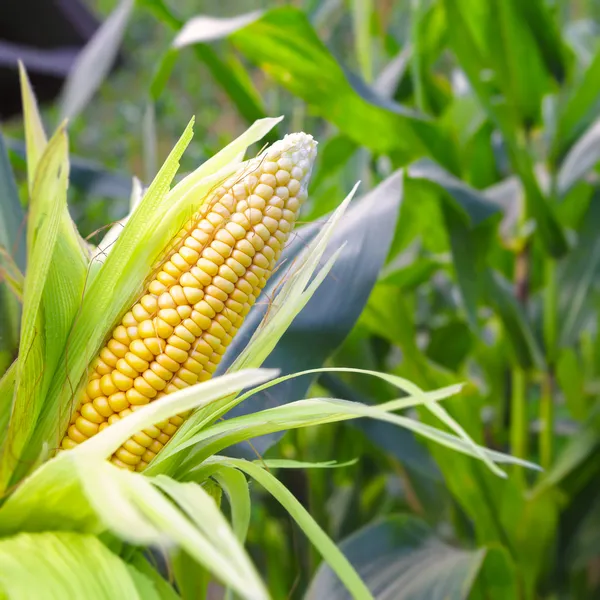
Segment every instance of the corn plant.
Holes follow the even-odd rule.
[[[110,230],[97,248],[82,240],[66,209],[69,180],[68,136],[64,123],[47,139],[25,71],[21,69],[28,177],[25,273],[4,247],[5,292],[11,292],[21,309],[18,354],[0,381],[2,444],[0,458],[0,592],[3,597],[202,598],[212,577],[241,597],[257,599],[271,595],[244,548],[251,513],[247,475],[263,486],[292,516],[354,598],[373,597],[350,563],[302,505],[270,471],[270,467],[303,466],[292,461],[246,460],[221,454],[227,447],[262,434],[366,417],[395,424],[483,462],[496,474],[504,474],[495,463],[527,463],[478,446],[438,403],[461,390],[459,384],[428,392],[397,376],[358,369],[351,370],[386,382],[405,395],[376,407],[334,398],[313,398],[226,419],[228,411],[262,391],[299,376],[333,370],[324,368],[278,377],[278,372],[260,367],[331,270],[343,247],[337,248],[322,266],[320,260],[355,191],[350,193],[291,264],[285,266],[261,323],[221,375],[211,377],[275,268],[304,201],[317,143],[305,133],[290,134],[247,161],[241,160],[248,147],[269,132],[281,119],[263,119],[172,187],[181,156],[192,137],[191,122],[146,191],[135,189],[130,216]],[[393,412],[421,405],[450,429],[450,433]],[[220,509],[222,495],[228,500],[229,520]],[[3,314],[3,322],[14,323],[15,309]],[[160,555],[165,568],[153,563]]]

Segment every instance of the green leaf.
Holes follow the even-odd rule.
[[[226,494],[230,506],[232,526],[237,538],[241,544],[245,543],[250,523],[251,507],[250,493],[247,481],[244,475],[236,469],[224,467],[215,472],[212,476]]]
[[[579,338],[581,332],[585,329],[590,318],[595,317],[597,307],[594,289],[600,267],[600,239],[598,238],[596,224],[600,218],[600,193],[596,192],[592,197],[587,209],[581,220],[581,224],[577,233],[577,243],[573,249],[557,266],[557,278],[559,313],[562,317],[559,326],[559,343],[564,347],[574,344]]]
[[[452,145],[434,123],[392,102],[379,97],[363,83],[355,80],[351,83],[342,69],[320,40],[303,12],[290,6],[271,10],[249,24],[229,35],[229,39],[253,62],[257,64],[281,85],[305,101],[318,113],[333,123],[346,135],[356,143],[365,146],[376,153],[390,154],[398,165],[405,164],[413,158],[429,154],[452,170],[456,166]],[[225,33],[231,32],[229,27],[223,27]]]
[[[556,139],[557,143],[556,153],[561,154],[596,120],[600,112],[600,102],[599,98],[600,86],[600,48],[598,48],[591,62],[580,79],[573,88],[560,114]]]
[[[286,510],[321,554],[355,599],[372,599],[371,594],[353,568],[334,543],[314,520],[302,505],[286,487],[267,471],[250,462],[240,459],[221,457],[213,457],[208,461],[233,467],[246,473],[264,487]]]
[[[387,517],[363,528],[341,542],[340,548],[363,578],[374,597],[401,600],[443,600],[450,598],[457,600],[471,598],[470,592],[486,561],[487,549],[465,550],[451,546],[439,539],[424,521],[412,516],[398,515]],[[327,564],[322,564],[315,575],[304,600],[315,600],[323,598],[330,600],[345,600],[351,597]],[[514,573],[512,582],[503,582],[506,591],[512,587],[512,593],[501,597],[506,600],[518,598]]]
[[[250,123],[263,118],[266,116],[260,94],[255,88],[250,78],[242,76],[238,70],[234,69],[223,60],[215,50],[205,43],[198,40],[193,42],[193,50],[198,59],[206,65],[214,79],[222,88],[242,116]],[[163,0],[144,0],[144,4],[163,22],[167,24],[172,30],[180,32],[185,27],[183,22]],[[178,42],[178,35],[173,44],[172,50],[167,51],[163,60],[163,64],[159,69],[160,75],[154,77],[151,94],[154,99],[162,91],[174,60],[182,44]],[[198,30],[209,36],[220,20],[207,18],[205,22],[192,28],[192,34]],[[226,19],[221,19],[226,29],[231,27],[230,20]],[[234,25],[249,15],[231,19]],[[275,133],[268,137],[269,141],[274,141]]]
[[[103,600],[107,598],[141,600],[148,596],[140,596],[134,580],[127,566],[120,558],[113,554],[94,536],[63,532],[47,532],[34,534],[23,533],[11,538],[0,541],[0,592],[12,600],[25,600],[33,598],[61,599],[70,598],[81,598]]]
[[[511,345],[514,356],[518,364],[526,369],[532,366],[543,368],[544,362],[544,356],[542,351],[522,307],[516,300],[509,283],[496,271],[488,270],[485,274],[485,285],[487,301],[493,306],[504,326],[507,337]]]
[[[600,160],[600,120],[596,120],[577,141],[570,150],[562,162],[557,175],[557,185],[559,194],[563,196],[575,185],[591,171]]]
[[[50,351],[55,351],[56,340],[47,337],[47,333],[54,330],[53,318],[45,318],[46,301],[53,297],[44,295],[52,285],[52,258],[58,239],[61,220],[66,208],[66,195],[68,175],[68,146],[65,131],[61,127],[48,145],[36,170],[29,220],[27,277],[24,291],[22,324],[20,342],[21,359],[19,360],[16,378],[16,395],[11,417],[9,431],[4,441],[0,469],[0,488],[7,484],[24,446],[32,432],[41,409],[45,390],[50,375],[48,371],[56,362]]]
[[[60,103],[62,118],[74,119],[87,105],[108,74],[117,56],[122,39],[134,5],[134,0],[122,0],[119,4],[98,29],[87,44],[79,54],[65,82]]]
[[[0,132],[0,204],[0,313],[2,317],[2,330],[0,334],[0,378],[17,354],[19,334],[20,308],[17,298],[4,280],[6,276],[6,272],[10,267],[6,258],[12,258],[22,271],[25,266],[25,242],[24,237],[25,216],[19,200],[18,193],[6,151],[3,137]]]

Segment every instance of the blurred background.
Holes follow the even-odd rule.
[[[360,178],[362,195],[374,190],[372,215],[348,229],[352,265],[345,279],[329,277],[320,293],[333,300],[296,327],[296,334],[328,333],[317,338],[319,360],[330,365],[380,370],[407,378],[427,390],[463,382],[463,392],[445,405],[478,443],[533,461],[544,469],[538,473],[510,467],[506,480],[496,477],[477,461],[381,422],[341,423],[292,432],[238,451],[310,462],[351,461],[342,468],[281,469],[278,475],[352,560],[378,599],[591,599],[600,597],[600,202],[600,0],[244,0],[5,0],[0,7],[0,113],[3,138],[24,206],[27,202],[17,57],[25,63],[49,130],[68,116],[71,159],[70,208],[81,233],[97,244],[95,232],[127,214],[133,175],[147,185],[193,115],[196,134],[182,161],[182,172],[190,171],[260,117],[286,115],[276,135],[303,129],[319,139],[319,156],[302,221],[322,221]],[[279,505],[256,489],[249,545],[274,598],[347,598],[337,581]],[[394,398],[394,389],[383,381],[346,374],[326,375],[311,383],[308,394],[340,397],[375,404]],[[375,236],[377,211],[384,204],[390,175],[403,181],[397,224]],[[4,336],[0,356],[1,371],[11,358],[10,336]],[[347,295],[345,285],[365,280],[364,295]],[[278,403],[297,399],[289,389],[268,401]],[[0,226],[0,247],[10,248],[10,236]],[[290,372],[299,365],[279,354]]]

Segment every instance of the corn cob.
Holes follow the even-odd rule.
[[[272,272],[297,218],[300,206],[306,197],[306,187],[316,152],[316,143],[309,134],[297,133],[285,137],[210,194],[195,217],[178,235],[178,249],[167,257],[139,300],[126,314],[92,364],[85,388],[81,392],[77,408],[61,444],[62,449],[70,449],[153,400],[211,377],[230,343]],[[114,464],[132,470],[142,471],[171,438],[187,415],[181,415],[139,432],[121,446],[110,459]]]

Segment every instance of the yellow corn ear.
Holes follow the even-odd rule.
[[[141,297],[113,331],[111,337],[92,364],[87,384],[80,394],[78,406],[61,444],[62,449],[70,449],[153,400],[211,377],[230,343],[272,272],[297,218],[299,209],[306,196],[306,187],[316,152],[316,142],[308,135],[299,133],[286,136],[212,193],[196,216],[178,236],[178,247],[161,266]],[[188,415],[180,415],[139,432],[119,448],[110,459],[114,464],[132,470],[142,471],[170,439]]]

